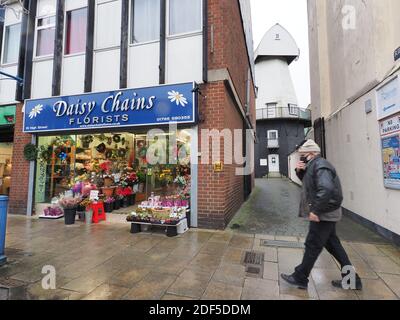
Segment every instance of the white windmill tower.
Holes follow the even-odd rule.
[[[258,88],[257,103],[257,128],[258,144],[256,148],[256,177],[288,175],[288,163],[287,156],[292,152],[296,145],[304,139],[304,128],[311,125],[310,113],[298,107],[298,102],[289,68],[290,64],[299,58],[300,51],[294,39],[287,30],[277,23],[267,31],[255,53],[255,62],[256,84]]]

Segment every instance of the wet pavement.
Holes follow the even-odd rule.
[[[305,237],[307,233],[309,222],[298,217],[299,204],[300,200],[300,187],[286,179],[256,179],[256,188],[252,195],[250,200],[245,204],[234,218],[230,224],[230,228],[245,233],[266,234],[280,236],[284,236]],[[371,243],[388,243],[385,239],[347,217],[343,217],[342,221],[337,226],[339,237],[344,240],[351,241]]]
[[[348,241],[344,241],[344,245],[364,284],[364,290],[360,292],[345,291],[333,288],[330,284],[331,280],[340,278],[340,271],[337,263],[325,250],[319,259],[312,273],[308,290],[304,291],[291,287],[280,280],[279,273],[290,273],[301,261],[304,249],[270,246],[265,246],[265,241],[270,240],[302,244],[307,223],[300,224],[297,215],[297,187],[285,181],[257,181],[257,189],[246,206],[234,220],[242,226],[237,230],[215,231],[194,229],[177,237],[169,238],[160,231],[152,233],[130,234],[130,225],[126,223],[109,222],[88,226],[79,222],[72,226],[65,226],[62,220],[50,221],[10,215],[8,221],[6,245],[6,254],[9,259],[8,264],[0,268],[0,299],[115,300],[121,299],[144,300],[197,300],[201,299],[224,300],[296,300],[337,299],[341,300],[378,299],[398,300],[400,296],[400,249],[384,242],[378,241],[362,228]],[[264,254],[259,276],[247,272],[243,261],[247,251]],[[55,270],[55,289],[45,289],[49,283],[48,270]],[[278,196],[270,198],[275,192],[284,199],[290,199],[281,208]]]

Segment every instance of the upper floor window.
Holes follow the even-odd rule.
[[[72,54],[85,52],[86,46],[87,19],[87,8],[82,8],[80,9],[72,10],[67,12],[66,17],[66,35],[65,54]]]
[[[133,0],[133,4],[132,8],[133,12],[133,22],[131,25],[133,29],[131,33],[131,43],[141,43],[159,40],[160,34],[160,0]]]
[[[169,0],[169,34],[172,35],[182,34],[200,31],[202,30],[202,0]]]
[[[5,26],[4,31],[4,42],[3,55],[3,59],[2,63],[5,64],[18,63],[19,49],[21,29],[21,23],[16,24]]]
[[[289,104],[288,106],[289,108],[289,114],[291,115],[298,116],[299,114],[299,109],[297,105],[293,104]]]
[[[36,53],[36,57],[52,55],[54,52],[55,28],[56,22],[55,15],[50,17],[40,18],[37,21],[37,30]]]
[[[267,132],[267,136],[268,140],[278,140],[278,131],[276,130],[270,130],[268,131]]]

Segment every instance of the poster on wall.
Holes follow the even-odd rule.
[[[393,117],[384,121],[381,121],[380,125],[381,133],[381,138],[383,161],[383,165],[384,183],[385,187],[392,189],[400,190],[400,114],[398,114]]]
[[[381,120],[390,116],[400,111],[400,98],[399,77],[395,77],[395,78],[391,80],[377,90],[377,102],[378,120]]]

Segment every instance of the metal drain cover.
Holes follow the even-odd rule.
[[[276,240],[261,240],[261,246],[274,247],[287,248],[304,249],[305,247],[303,243],[299,242],[280,241]]]
[[[252,251],[248,251],[245,253],[244,260],[244,264],[251,264],[258,265],[262,265],[262,264],[264,260],[264,253],[256,252]]]
[[[250,277],[262,278],[263,277],[264,267],[264,253],[251,251],[246,251],[242,262],[245,265],[246,269],[246,275]]]

